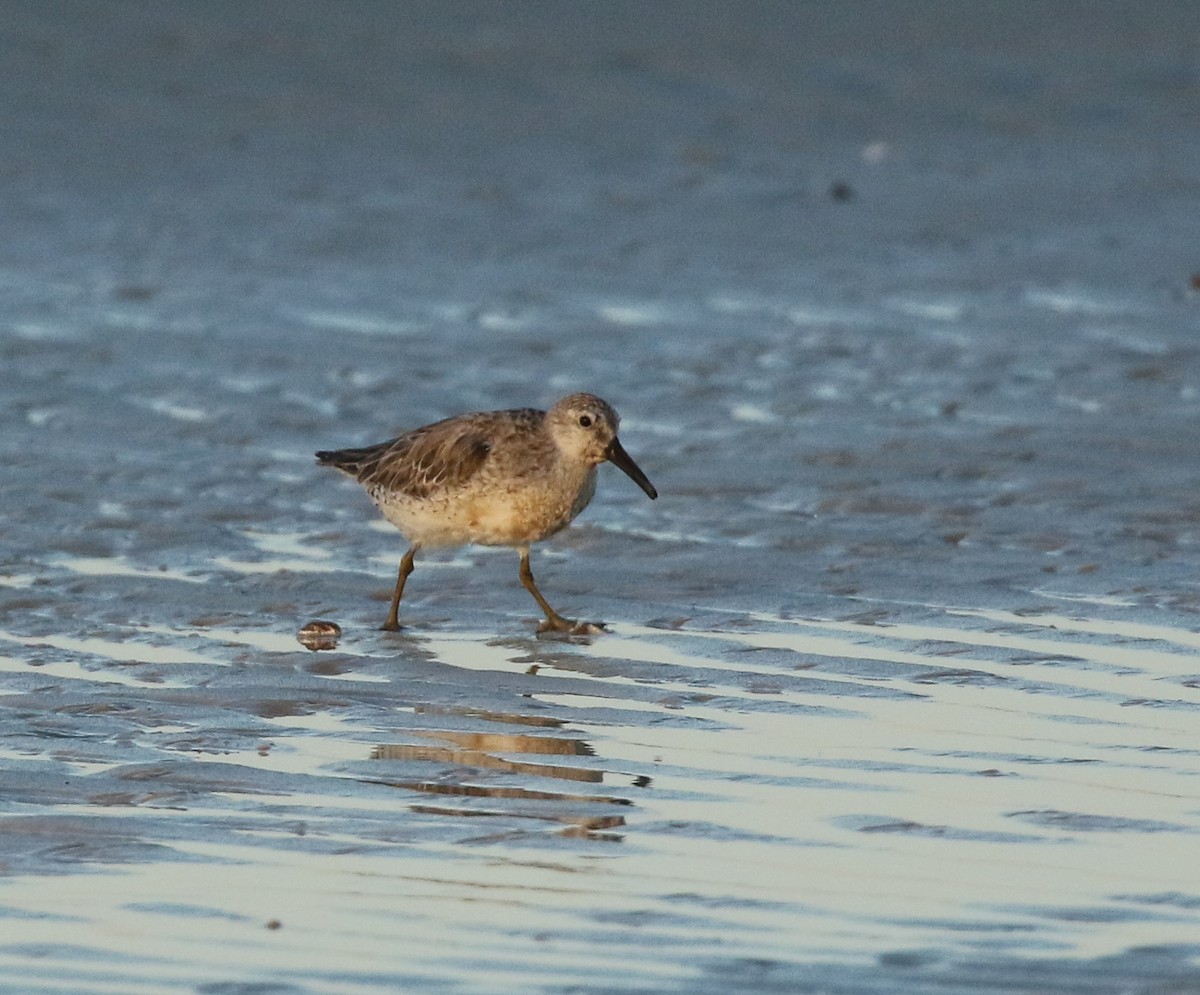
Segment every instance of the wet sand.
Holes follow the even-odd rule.
[[[7,154],[0,273],[0,990],[27,993],[730,992],[1182,993],[1199,987],[1200,654],[1195,431],[1200,392],[1194,213],[1200,14],[1187,4],[975,6],[792,5],[403,6],[129,4],[12,4],[0,46]],[[596,390],[622,411],[622,441],[661,492],[653,504],[611,466],[577,525],[533,553],[539,586],[564,614],[608,621],[609,633],[585,639],[540,638],[513,552],[470,548],[422,558],[409,583],[401,634],[378,633],[404,543],[353,485],[313,463],[315,449],[364,444],[463,410],[547,403],[574,389]],[[335,649],[312,652],[295,637],[314,618],[342,627]]]

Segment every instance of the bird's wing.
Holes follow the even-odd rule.
[[[545,412],[530,408],[458,416],[420,428],[389,441],[362,448],[317,452],[319,463],[332,466],[354,477],[370,490],[382,489],[416,498],[423,498],[442,490],[461,488],[478,472],[495,449],[513,445],[528,446],[538,422],[545,417]]]
[[[416,498],[422,498],[443,489],[455,489],[467,483],[481,468],[493,448],[486,432],[457,426],[452,431],[447,423],[439,423],[402,436],[389,445],[374,464],[358,473],[358,479],[369,487],[380,487]]]
[[[412,431],[389,441],[366,447],[316,453],[318,461],[336,468],[354,477],[370,490],[380,489],[421,499],[442,489],[459,488],[473,477],[484,463],[493,448],[485,425],[475,425],[462,419],[450,419]]]

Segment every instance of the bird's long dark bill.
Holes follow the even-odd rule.
[[[613,438],[606,451],[606,458],[620,469],[628,476],[652,499],[657,499],[657,491],[640,468],[624,449],[617,438]]]

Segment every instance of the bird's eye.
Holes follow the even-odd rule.
[[[592,426],[593,420],[591,416],[587,414],[584,414],[579,417],[578,422],[581,427],[588,428]]]

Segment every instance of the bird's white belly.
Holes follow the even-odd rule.
[[[554,486],[498,486],[481,481],[479,486],[441,495],[431,495],[418,499],[386,494],[378,495],[374,498],[385,518],[399,529],[409,541],[428,547],[474,544],[519,547],[544,539],[565,527],[589,503],[594,491],[595,474],[593,470],[572,486],[564,486],[561,480]]]

